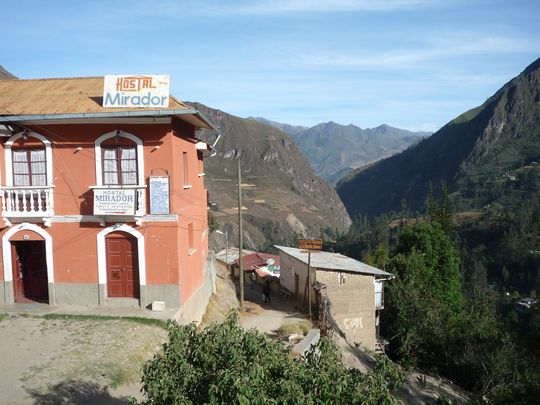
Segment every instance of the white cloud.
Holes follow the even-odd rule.
[[[240,4],[227,8],[230,13],[247,14],[284,14],[302,12],[312,13],[317,12],[337,12],[360,11],[387,11],[407,8],[432,6],[441,3],[440,1],[430,0],[320,0],[316,1],[310,0],[264,0],[262,1],[251,2]]]
[[[415,48],[377,53],[363,53],[359,55],[343,49],[339,54],[322,53],[304,54],[297,60],[300,65],[337,67],[365,69],[384,69],[388,68],[395,69],[417,67],[423,63],[446,58],[473,55],[480,55],[514,53],[524,52],[528,53],[540,51],[539,45],[535,42],[518,39],[491,36],[472,40],[473,35],[468,37],[462,35],[458,37],[439,40],[427,43],[423,46]]]

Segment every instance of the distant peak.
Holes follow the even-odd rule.
[[[527,66],[523,72],[523,74],[527,74],[536,70],[540,69],[540,58],[538,58],[528,66]]]

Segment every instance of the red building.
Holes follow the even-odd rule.
[[[15,80],[0,81],[0,149],[2,224],[0,231],[1,248],[0,303],[36,301],[54,305],[133,306],[145,307],[155,301],[164,301],[167,307],[179,308],[184,315],[202,311],[210,290],[210,277],[205,270],[207,255],[207,194],[204,185],[203,158],[211,148],[195,136],[199,128],[211,128],[211,124],[198,111],[172,97],[168,98],[168,107],[103,107],[104,77],[90,78]]]

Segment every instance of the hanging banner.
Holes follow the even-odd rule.
[[[150,196],[150,214],[155,215],[160,215],[169,214],[169,176],[150,176],[149,180]]]
[[[103,107],[118,108],[134,107],[137,108],[165,108],[169,106],[169,75],[108,75],[104,77]]]

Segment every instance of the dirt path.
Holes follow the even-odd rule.
[[[75,320],[45,319],[37,317],[13,317],[9,316],[0,322],[0,404],[66,404],[70,403],[107,404],[117,404],[128,403],[124,397],[129,396],[140,397],[140,367],[159,347],[166,337],[166,331],[161,327],[123,320]]]

